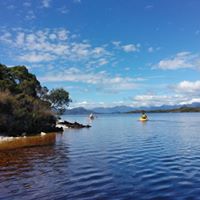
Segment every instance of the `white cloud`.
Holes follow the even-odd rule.
[[[61,14],[65,14],[69,13],[70,10],[65,6],[61,7],[57,9]]]
[[[154,48],[153,47],[149,47],[148,50],[149,54],[150,53],[154,52]]]
[[[98,66],[104,65],[108,63],[109,59],[112,55],[106,48],[105,46],[94,46],[87,41],[75,41],[79,39],[72,37],[73,35],[68,30],[63,28],[55,29],[31,30],[24,30],[22,29],[6,31],[0,31],[2,33],[0,37],[0,42],[8,45],[10,51],[12,48],[16,50],[15,53],[15,57],[20,60],[28,62],[41,62],[43,57],[45,61],[52,60],[62,61],[60,60],[69,61],[81,62],[79,61],[88,62],[94,63],[94,64],[98,62]],[[84,63],[85,65],[88,63]]]
[[[191,98],[191,99],[184,102],[183,100],[180,104],[181,105],[183,105],[195,103],[200,103],[200,98],[196,97],[198,98]]]
[[[40,77],[40,80],[44,82],[75,82],[84,83],[96,86],[99,89],[108,92],[116,92],[135,89],[138,85],[136,80],[132,78],[128,77],[114,76],[112,76],[108,74],[104,71],[98,72],[84,72],[80,70],[77,68],[70,68],[66,70],[61,72],[58,71],[46,74],[44,77]]]
[[[90,48],[91,50],[91,45],[88,43],[73,43],[71,47],[73,48],[71,50],[73,54],[72,57],[73,55],[78,58],[79,58],[79,59],[83,57],[86,57],[91,53]]]
[[[53,40],[57,39],[57,37],[55,33],[50,33],[49,36],[50,39]]]
[[[92,70],[96,68],[98,68],[102,66],[106,65],[110,62],[109,61],[107,58],[101,57],[103,58],[99,58],[86,62],[88,63],[84,66],[89,70],[91,70],[92,68]]]
[[[98,61],[98,65],[100,66],[108,64],[108,60],[107,60],[104,58],[100,58]]]
[[[25,54],[18,57],[20,59],[18,60],[35,63],[38,62],[46,62],[54,60],[54,56],[50,54],[46,53],[40,54],[36,54],[38,53],[34,52],[30,54]]]
[[[60,40],[67,40],[68,38],[69,31],[66,30],[66,29],[62,29],[57,32],[58,38]]]
[[[158,68],[166,70],[173,70],[187,68],[199,69],[200,67],[200,55],[198,54],[193,54],[189,52],[181,52],[179,53],[178,53],[174,56],[173,57],[161,60],[159,62],[156,66]]]
[[[132,100],[132,102],[130,101],[124,100],[116,102],[101,102],[83,101],[77,102],[75,101],[70,104],[70,108],[79,107],[84,107],[89,109],[97,107],[105,107],[105,108],[117,106],[121,106],[125,105],[127,106],[131,106],[135,108],[146,107],[156,106],[169,105],[177,105],[182,106],[188,104],[197,103],[195,102],[200,102],[200,98],[192,98],[190,99],[186,97],[179,95],[168,95],[170,96],[164,95],[137,95],[139,96],[135,96]]]
[[[116,48],[117,49],[123,50],[123,51],[128,53],[131,52],[139,52],[140,50],[141,45],[139,44],[130,44],[122,45],[121,41],[113,41],[112,43]]]
[[[187,96],[179,94],[171,95],[153,95],[155,94],[150,95],[146,94],[148,95],[138,95],[134,97],[133,96],[133,100],[132,105],[136,107],[140,107],[142,106],[146,107],[153,106],[172,105],[182,105],[184,101],[185,102],[189,102],[192,99]]]
[[[96,55],[100,55],[107,52],[105,50],[103,47],[97,47],[93,49],[93,53],[95,53]]]
[[[81,0],[73,0],[74,3],[81,3]]]
[[[122,101],[114,102],[106,102],[98,101],[100,102],[89,101],[83,100],[85,101],[74,101],[70,104],[70,108],[81,107],[83,107],[89,109],[100,107],[106,108],[111,107],[109,108],[116,106],[121,106],[126,104],[127,106],[126,102]]]
[[[8,4],[7,9],[12,10],[13,10],[17,7],[13,5],[9,5]]]
[[[171,92],[172,93],[164,94],[148,94],[136,95],[134,98],[133,96],[133,101],[132,105],[137,107],[144,106],[153,106],[172,105],[179,105],[190,104],[196,102],[200,102],[200,80],[192,82],[190,81],[183,81],[172,86],[170,86]],[[163,89],[166,91],[166,88]]]
[[[35,13],[31,10],[29,10],[25,16],[25,19],[28,20],[32,20],[36,18],[36,17]]]
[[[0,42],[11,44],[12,42],[12,34],[10,32],[4,31],[0,36]]]
[[[89,109],[90,109],[98,107],[107,107],[115,105],[113,103],[97,102],[89,101],[83,100],[85,101],[74,101],[70,104],[70,108],[83,107]]]
[[[126,52],[135,52],[139,51],[140,44],[139,46],[139,44],[135,45],[133,44],[129,44],[127,45],[121,46],[122,49]]]
[[[51,0],[42,0],[42,7],[46,8],[50,7]]]
[[[160,47],[155,47],[149,46],[151,47],[147,48],[147,51],[150,53],[152,53],[160,50],[162,48]]]
[[[183,81],[176,85],[174,88],[177,92],[186,93],[191,93],[200,95],[200,80],[192,82],[190,81]]]
[[[16,37],[16,44],[20,46],[22,46],[24,44],[25,34],[23,32],[19,32]]]
[[[68,30],[64,28],[59,28],[49,29],[49,28],[37,30],[38,29],[30,29],[30,30],[19,28],[15,29],[0,30],[0,43],[6,44],[10,52],[12,52],[12,58],[16,61],[22,61],[26,62],[30,64],[36,62],[40,62],[55,61],[62,64],[67,62],[68,64],[75,63],[75,65],[80,64],[78,65],[84,66],[88,69],[98,68],[102,66],[108,66],[109,63],[112,68],[116,62],[115,53],[117,52],[114,50],[121,50],[125,52],[135,52],[140,50],[140,44],[127,44],[125,45],[118,41],[113,42],[114,48],[108,44],[99,45],[95,46],[90,41],[86,40],[81,40],[80,37],[72,33]]]
[[[94,66],[97,68],[104,65],[108,64],[110,62],[105,58],[102,58],[88,62],[87,67],[87,68],[91,68],[90,67],[94,68]]]
[[[154,6],[152,5],[147,5],[146,4],[145,9],[150,10],[154,8]]]
[[[112,44],[116,47],[120,47],[121,42],[119,41],[113,41]]]
[[[31,2],[27,1],[26,0],[23,4],[24,7],[31,7]]]

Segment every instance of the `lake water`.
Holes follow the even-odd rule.
[[[48,200],[52,199],[81,200],[105,200],[156,199],[158,200],[167,199],[171,200],[176,199],[200,199],[200,113],[168,113],[166,114],[149,114],[150,121],[143,123],[138,121],[139,115],[100,115],[92,122],[88,122],[87,116],[64,116],[64,119],[86,123],[91,123],[92,127],[89,129],[73,130],[68,129],[62,134],[58,134],[56,144],[53,146],[26,148],[5,152],[0,152],[0,199],[11,200],[27,200],[40,199]]]

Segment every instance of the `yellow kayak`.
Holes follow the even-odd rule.
[[[143,122],[148,121],[148,118],[142,118],[142,117],[138,120]]]

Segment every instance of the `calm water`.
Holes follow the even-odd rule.
[[[79,130],[67,130],[62,134],[58,134],[56,144],[52,146],[19,149],[12,151],[0,153],[0,199],[11,200],[20,199],[20,200],[43,199],[47,200],[51,199],[84,200],[101,200],[160,199],[200,199],[200,114],[190,114],[153,114],[149,115],[151,121],[144,123],[137,121],[138,115],[101,115],[92,122],[92,128]],[[88,123],[85,116],[65,116],[64,118],[72,121],[76,120],[83,123]]]

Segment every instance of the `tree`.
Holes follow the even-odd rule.
[[[40,133],[41,131],[48,132],[57,131],[56,124],[56,119],[55,115],[52,111],[52,108],[58,108],[59,111],[62,111],[68,105],[71,100],[69,98],[69,93],[63,89],[59,89],[53,90],[49,93],[47,88],[41,86],[35,75],[31,74],[25,66],[17,66],[8,68],[4,65],[0,64],[0,134],[16,136],[27,133],[27,135]]]
[[[27,95],[31,96],[36,97],[38,93],[41,89],[42,88],[39,81],[37,80],[36,76],[28,72],[28,69],[24,66],[16,66],[11,68],[10,69],[11,73],[14,80],[15,80],[16,86],[16,92],[21,93],[27,94]]]
[[[0,64],[0,92],[8,91],[13,92],[15,91],[16,85],[16,84],[9,68],[8,68],[4,65]]]
[[[42,88],[39,81],[37,79],[35,75],[31,74],[25,66],[17,66],[9,68],[4,65],[0,64],[0,91],[3,92],[7,91],[7,90],[13,94],[14,95],[22,93],[26,94],[33,97],[37,97],[39,90],[40,92]]]
[[[72,101],[69,97],[69,93],[65,90],[62,88],[58,88],[56,89],[52,89],[47,97],[48,100],[51,104],[52,108],[53,108],[57,111],[58,111],[59,114],[63,114],[66,109],[66,107],[68,107],[70,102]]]
[[[0,94],[0,133],[12,136],[16,136],[20,135],[24,133],[29,134],[34,134],[39,133],[42,131],[47,132],[51,132],[54,128],[56,124],[56,119],[49,106],[45,101],[41,101],[40,99],[32,97],[22,93],[23,94],[12,95],[8,92],[3,92],[1,93]]]
[[[45,86],[41,87],[41,88],[38,92],[38,97],[41,99],[45,100],[47,98],[49,90],[48,89],[46,86]]]

